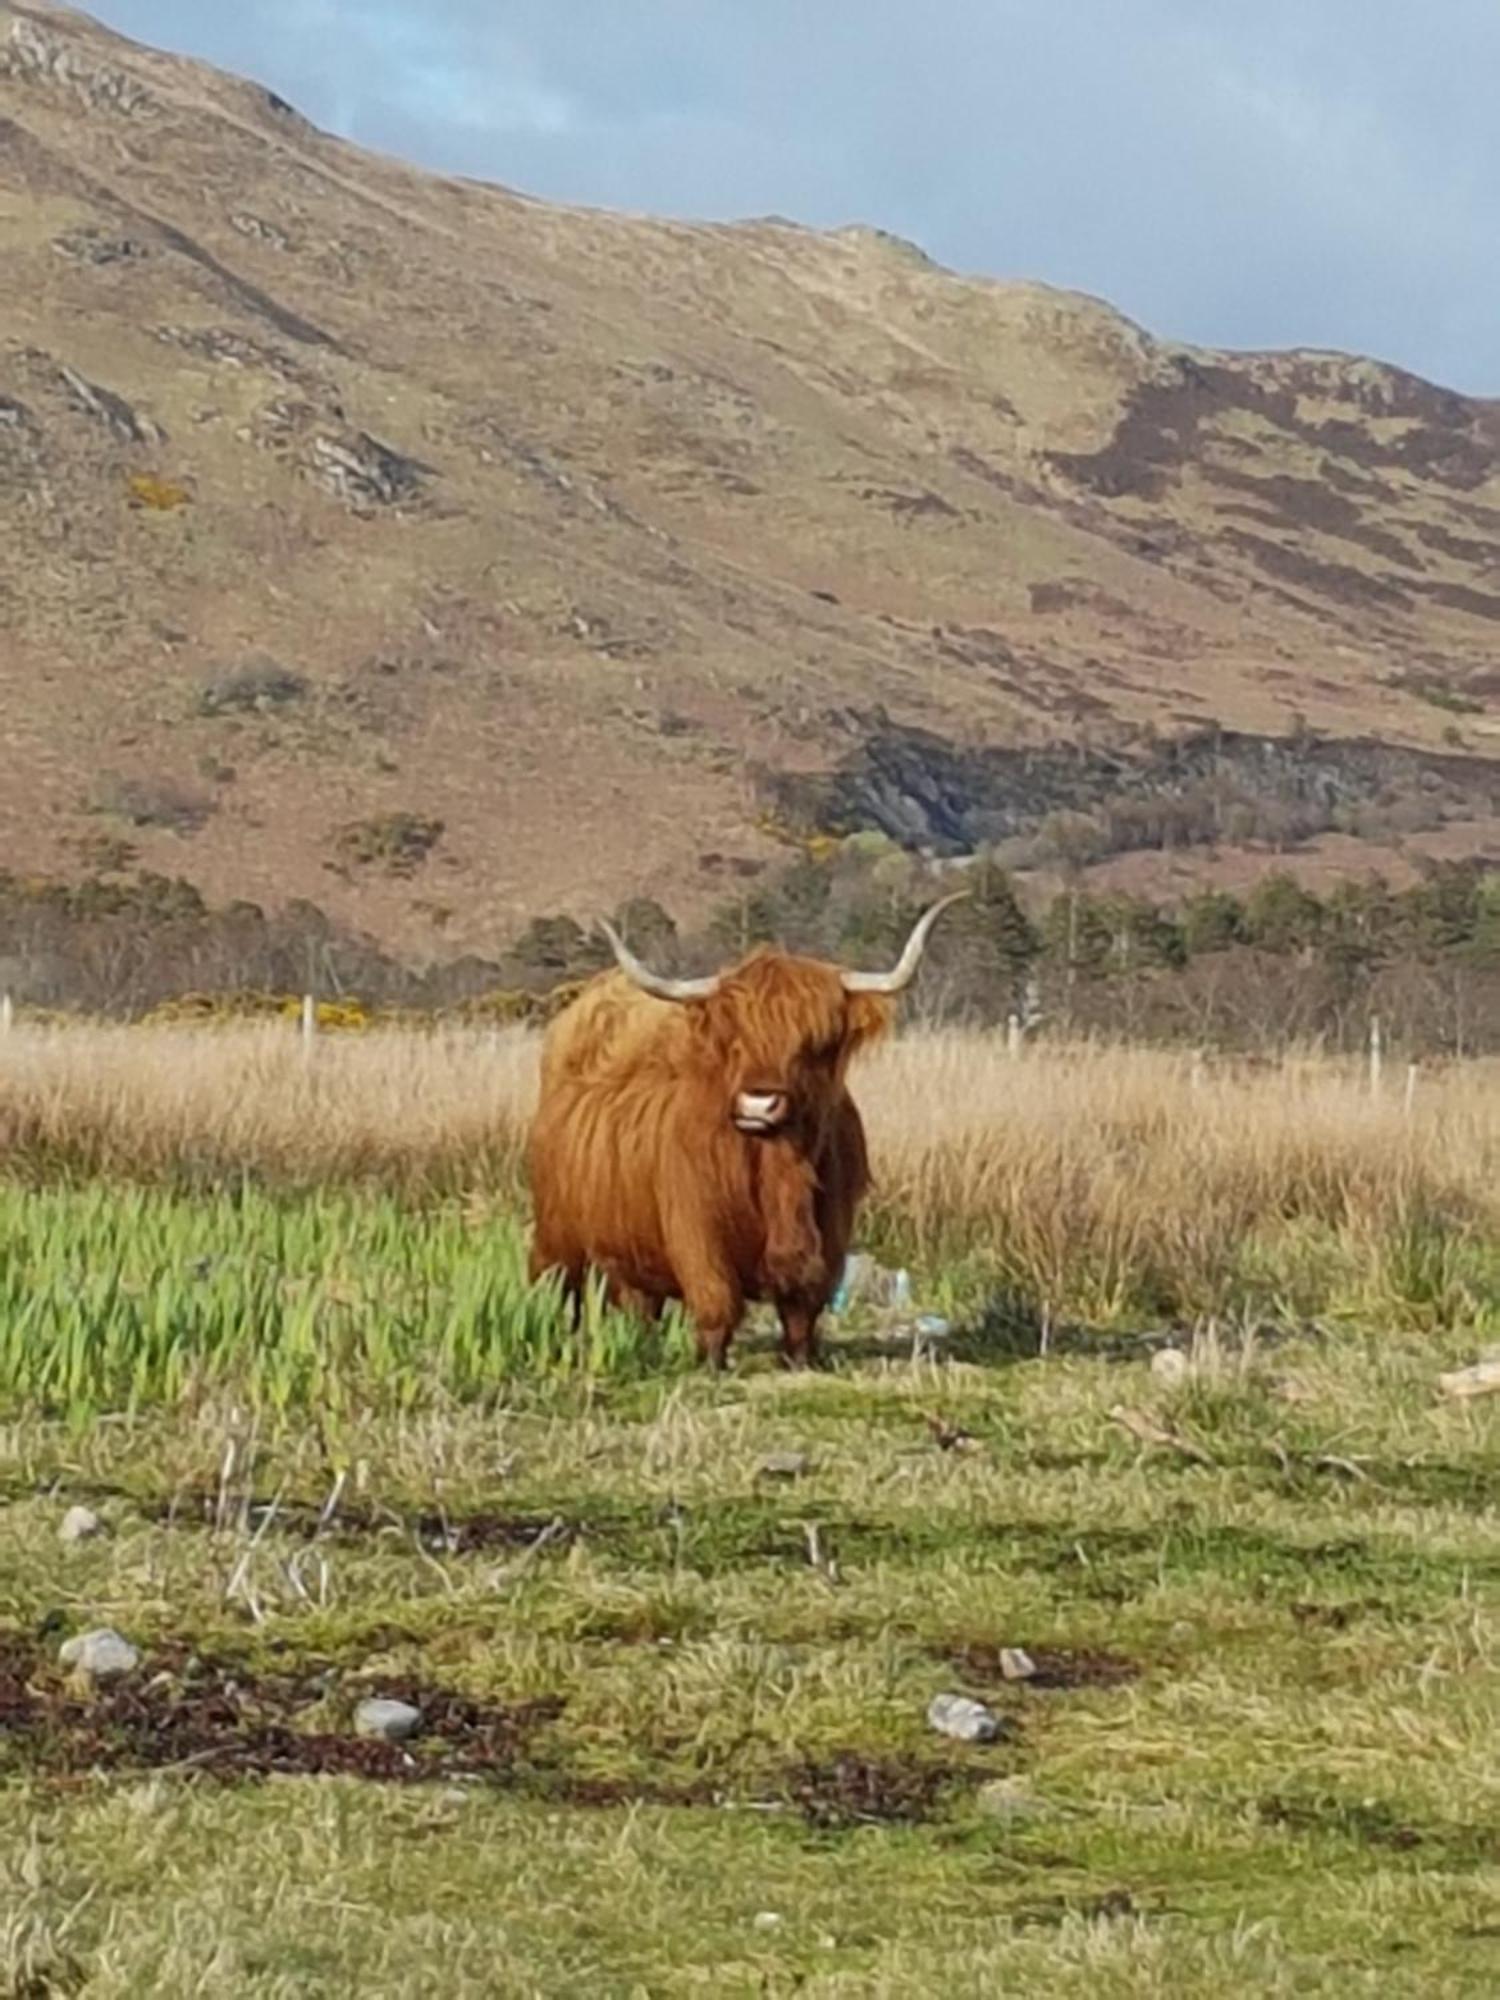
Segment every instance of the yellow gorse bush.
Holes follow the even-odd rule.
[[[176,511],[186,505],[191,497],[185,486],[154,474],[134,474],[126,483],[132,505],[149,511],[162,512]]]

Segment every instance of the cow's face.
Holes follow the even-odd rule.
[[[934,906],[916,923],[897,966],[890,973],[855,972],[773,950],[761,950],[730,971],[700,979],[668,979],[652,973],[637,960],[609,926],[604,926],[621,968],[643,991],[686,1008],[698,1075],[735,1129],[754,1138],[816,1134],[841,1092],[850,1055],[887,1025],[895,998],[914,978],[928,935],[939,913],[962,896],[951,896]]]
[[[893,1003],[886,997],[847,992],[836,967],[772,952],[759,953],[722,979],[713,996],[690,1004],[694,1041],[704,1068],[718,1081],[725,1116],[740,1132],[759,1138],[783,1133],[810,1138],[819,1131],[841,1091],[851,1055],[887,1025]]]

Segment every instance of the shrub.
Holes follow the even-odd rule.
[[[158,512],[176,511],[186,505],[191,497],[187,489],[182,485],[153,474],[135,474],[127,482],[130,504],[137,509]]]
[[[377,867],[394,876],[409,876],[422,866],[444,833],[444,821],[400,811],[350,823],[341,829],[335,843],[341,858],[361,866]]]
[[[263,712],[283,707],[303,697],[309,689],[305,678],[267,655],[258,655],[220,670],[203,686],[198,699],[199,712],[206,716]]]
[[[132,777],[110,772],[100,779],[88,808],[93,812],[122,819],[137,827],[163,828],[184,834],[196,832],[218,809],[210,795],[167,776]]]

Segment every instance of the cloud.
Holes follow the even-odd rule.
[[[249,0],[210,9],[197,0],[92,0],[97,13],[126,32],[260,76],[316,120],[372,146],[553,198],[716,218],[778,211],[821,226],[864,219],[901,232],[959,269],[1040,277],[1099,293],[1163,334],[1227,345],[1323,344],[1379,354],[1460,386],[1500,393],[1500,277],[1491,251],[1500,133],[1489,102],[1500,63],[1500,11],[1491,0],[1445,0],[1441,11],[1381,0],[1003,0],[767,0],[431,0]]]

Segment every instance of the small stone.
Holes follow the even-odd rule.
[[[782,1917],[780,1913],[772,1911],[760,1911],[752,1919],[754,1927],[758,1930],[766,1931],[778,1928],[782,1922]]]
[[[1491,1356],[1472,1365],[1444,1373],[1438,1377],[1438,1386],[1445,1395],[1463,1400],[1500,1392],[1500,1358]]]
[[[395,1699],[373,1698],[361,1702],[355,1712],[354,1723],[356,1732],[361,1736],[382,1738],[390,1742],[403,1742],[415,1735],[421,1726],[422,1717],[418,1709],[407,1703]]]
[[[67,1510],[59,1527],[59,1539],[66,1544],[78,1543],[101,1534],[104,1530],[104,1523],[90,1508],[80,1505],[74,1505]]]
[[[1189,1620],[1179,1619],[1173,1622],[1168,1631],[1168,1638],[1172,1643],[1180,1645],[1192,1642],[1196,1637],[1196,1628]]]
[[[927,1712],[928,1723],[935,1730],[957,1740],[984,1743],[993,1742],[1002,1732],[1002,1720],[983,1703],[959,1694],[941,1693],[933,1698]]]
[[[1150,1365],[1151,1372],[1157,1379],[1170,1384],[1182,1383],[1187,1377],[1190,1369],[1188,1358],[1180,1349],[1168,1347],[1159,1350],[1153,1354]]]
[[[79,1671],[96,1680],[108,1679],[130,1673],[139,1665],[141,1656],[137,1648],[111,1628],[97,1628],[74,1637],[63,1644],[58,1654],[61,1664]]]
[[[1033,1678],[1037,1671],[1036,1664],[1024,1649],[1017,1647],[1002,1647],[999,1653],[999,1664],[1002,1677],[1008,1681],[1022,1681]]]
[[[759,1469],[761,1476],[769,1478],[793,1479],[801,1476],[809,1470],[811,1461],[807,1453],[799,1450],[784,1450],[768,1454],[761,1462]]]
[[[978,1788],[977,1801],[979,1809],[988,1816],[1008,1824],[1015,1824],[1044,1817],[1049,1809],[1043,1801],[1039,1800],[1021,1784],[1011,1779],[995,1779]]]

